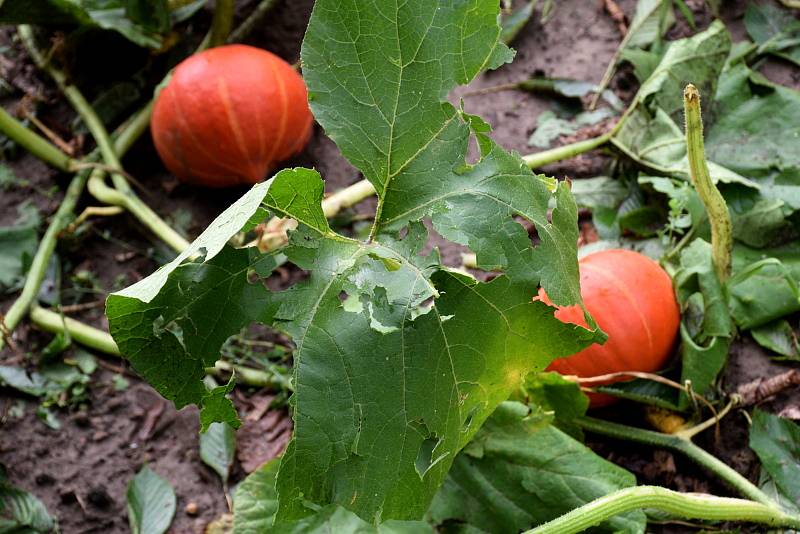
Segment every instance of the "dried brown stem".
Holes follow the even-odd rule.
[[[760,378],[742,385],[737,390],[737,394],[741,397],[740,406],[751,406],[759,403],[791,387],[800,386],[800,370],[793,369],[768,378]]]

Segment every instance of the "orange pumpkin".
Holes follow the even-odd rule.
[[[312,116],[308,107],[306,87],[300,75],[282,59],[265,50],[243,45],[229,45],[211,49],[190,57],[178,65],[166,87],[158,95],[152,116],[151,129],[156,149],[167,168],[182,181],[213,187],[258,183],[279,162],[299,152],[307,143],[312,131]]]
[[[641,254],[627,250],[616,249],[601,251],[586,256],[579,261],[581,293],[586,307],[601,329],[607,333],[608,339],[604,345],[594,344],[574,355],[554,360],[547,369],[566,375],[574,375],[584,378],[625,371],[654,372],[662,368],[670,357],[679,328],[680,314],[670,277],[656,262]],[[560,307],[554,316],[563,322],[587,326],[580,306]],[[615,400],[612,396],[591,394],[591,407],[607,405]],[[540,289],[538,298],[549,303],[544,291]],[[626,379],[619,378],[608,383]]]

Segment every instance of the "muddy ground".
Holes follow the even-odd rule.
[[[125,363],[105,355],[83,402],[59,411],[61,430],[48,429],[35,415],[38,400],[0,389],[0,459],[13,483],[38,495],[58,519],[63,533],[127,532],[125,491],[130,478],[146,463],[173,485],[179,499],[171,533],[198,533],[229,508],[219,478],[199,459],[197,411],[192,407],[177,411],[125,369]],[[463,97],[467,111],[483,116],[494,127],[494,138],[505,147],[527,154],[527,140],[540,113],[552,107],[551,99],[514,90],[478,96],[465,96],[468,91],[522,79],[533,74],[598,82],[622,36],[598,0],[559,0],[555,16],[544,26],[534,17],[513,45],[518,51],[514,63],[480,77],[468,88],[457,91],[453,98]],[[61,243],[58,251],[65,280],[74,280],[83,270],[95,276],[87,291],[72,294],[69,304],[89,304],[72,316],[102,328],[107,327],[100,304],[108,293],[146,276],[170,255],[162,245],[154,243],[133,218],[125,216],[97,219],[82,237]],[[146,202],[193,237],[243,191],[208,191],[178,184],[163,168],[146,134],[124,160],[125,167],[142,185]],[[685,491],[710,491],[729,496],[730,491],[686,460],[663,451],[590,437],[588,443],[604,456],[635,472],[640,483],[653,483]],[[290,423],[283,408],[265,410],[270,397],[265,393],[242,387],[236,398],[243,417],[251,416],[239,440],[239,456],[231,478],[232,487],[263,458],[279,453],[289,434]],[[29,184],[0,192],[0,224],[10,224],[16,217],[16,206],[25,199],[34,202],[45,217],[55,211],[68,178],[22,153],[8,165]],[[298,59],[301,40],[313,0],[283,0],[245,42],[273,51],[291,63]],[[10,28],[0,29],[0,44],[11,47],[4,52],[16,81],[47,100],[39,109],[41,119],[68,140],[73,113],[44,75],[38,74],[14,41]],[[747,419],[737,412],[722,421],[719,440],[709,430],[697,441],[752,480],[758,479],[757,461],[747,446]],[[287,164],[317,167],[326,181],[329,192],[361,179],[358,172],[341,157],[331,141],[318,128],[306,151]],[[783,369],[749,340],[736,343],[723,381],[727,391],[760,376],[771,376]],[[0,365],[23,364],[39,354],[50,338],[23,323],[15,333],[16,351],[7,348],[0,352]],[[580,178],[603,174],[611,160],[607,154],[594,152],[542,170],[558,177]],[[723,7],[724,18],[736,39],[745,36],[741,19],[746,3],[732,0]],[[797,71],[775,62],[766,66],[765,74],[777,81],[800,88]],[[610,85],[625,100],[635,92],[635,79],[624,67]],[[789,404],[800,404],[800,392],[786,392],[763,407],[776,412]],[[104,59],[80,56],[75,75],[113,78],[114,73],[86,74],[82,69]],[[710,20],[700,1],[689,2],[702,29]],[[187,30],[202,36],[210,15],[203,12]],[[652,526],[655,532],[691,532],[692,528],[679,525]],[[672,39],[692,32],[681,22],[671,32]],[[459,249],[445,249],[446,262],[458,263]],[[633,16],[634,0],[618,2],[628,16]],[[6,310],[14,295],[0,296],[0,310]],[[121,374],[130,382],[125,390],[114,387]],[[18,94],[1,101],[9,110],[17,103]],[[612,411],[633,413],[637,408],[619,404]],[[256,2],[242,2],[240,17]],[[372,207],[368,200],[357,209],[366,214]],[[187,513],[189,502],[196,506],[196,514]],[[81,207],[92,204],[84,197]]]

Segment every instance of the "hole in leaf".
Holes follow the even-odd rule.
[[[421,443],[415,463],[415,468],[420,478],[424,478],[425,475],[436,462],[444,456],[434,460],[433,455],[435,449],[442,440],[434,437],[429,437]]]

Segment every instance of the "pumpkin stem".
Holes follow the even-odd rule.
[[[233,18],[234,4],[234,0],[216,0],[216,4],[212,21],[209,46],[214,47],[225,44],[231,31]]]
[[[674,450],[682,453],[699,465],[716,475],[741,494],[753,501],[772,507],[777,506],[772,499],[738,472],[700,447],[694,444],[689,438],[678,435],[662,433],[598,419],[586,416],[575,418],[574,422],[585,431],[618,439]]]
[[[688,84],[684,91],[684,106],[685,112],[687,149],[691,180],[699,196],[705,207],[711,226],[712,259],[718,279],[723,283],[730,277],[731,270],[732,234],[731,218],[725,201],[720,192],[710,177],[704,153],[703,130],[699,92],[694,85]]]
[[[620,513],[647,508],[662,510],[680,517],[692,519],[745,521],[773,526],[787,526],[796,528],[800,526],[800,519],[784,513],[776,507],[747,500],[730,498],[697,493],[682,493],[655,486],[639,486],[619,490],[599,498],[549,522],[526,532],[523,534],[569,534],[582,532]]]

